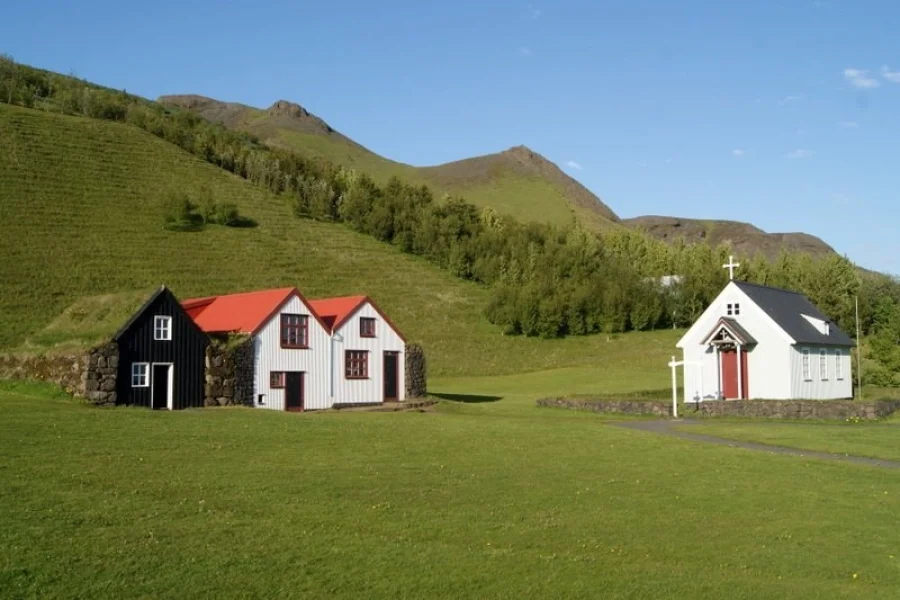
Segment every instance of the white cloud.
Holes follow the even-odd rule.
[[[891,71],[888,66],[883,66],[881,70],[882,77],[888,81],[895,83],[900,83],[900,71]]]
[[[803,148],[799,148],[784,155],[786,159],[797,160],[808,158],[813,155],[813,151]]]
[[[732,155],[737,158],[741,158],[745,156],[747,151],[741,148],[736,148],[731,151]]]
[[[529,47],[525,46],[521,46],[519,50],[520,55],[524,56],[529,57],[533,55],[533,51]]]
[[[840,121],[839,120],[838,125],[843,128],[854,128],[858,127],[858,123],[856,121],[852,121],[844,120],[845,121]]]
[[[783,98],[779,101],[779,105],[783,106],[793,102],[797,102],[803,98],[801,96],[793,95],[788,95]]]
[[[848,68],[843,71],[844,79],[853,86],[862,89],[868,89],[880,87],[880,82],[876,79],[869,76],[868,70],[863,70],[852,68]]]
[[[581,164],[573,160],[571,160],[566,162],[566,166],[572,169],[580,171],[583,168]]]

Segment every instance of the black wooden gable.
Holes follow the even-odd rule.
[[[169,365],[172,370],[170,395],[172,408],[202,407],[204,403],[205,355],[209,340],[185,311],[170,290],[163,286],[153,294],[137,312],[128,320],[114,337],[119,349],[119,361],[117,377],[117,398],[119,403],[151,407],[154,390],[160,391],[163,381],[154,381],[155,365]],[[155,340],[154,331],[155,319],[158,315],[171,318],[171,340]],[[149,365],[147,386],[135,386],[132,375],[135,362]]]

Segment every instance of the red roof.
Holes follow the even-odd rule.
[[[402,340],[406,341],[405,337],[396,326],[369,296],[349,296],[345,297],[330,298],[308,301],[309,306],[319,315],[321,321],[332,334],[336,331],[357,312],[364,304],[368,303],[398,335]]]
[[[276,289],[184,300],[181,304],[201,329],[206,333],[223,332],[254,333],[265,324],[292,295],[299,294],[295,288]]]
[[[309,301],[309,305],[320,317],[322,321],[332,333],[338,329],[361,306],[369,299],[365,296],[350,296],[346,297],[329,298]]]
[[[371,305],[398,334],[405,341],[404,336],[371,299],[366,296],[351,296],[307,301],[296,288],[282,288],[278,289],[190,299],[182,301],[181,305],[202,331],[209,333],[218,333],[229,332],[254,334],[266,324],[291,296],[296,295],[309,307],[313,317],[330,333],[334,333],[367,302]]]

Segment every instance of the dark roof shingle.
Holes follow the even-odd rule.
[[[802,294],[791,291],[738,281],[732,282],[769,316],[792,338],[799,344],[810,344],[840,346],[854,346],[855,342],[830,319],[817,308]],[[804,315],[830,323],[830,335],[824,334],[802,316]]]

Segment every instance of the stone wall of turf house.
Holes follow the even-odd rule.
[[[0,377],[11,379],[26,379],[44,381],[56,384],[72,395],[85,398],[98,405],[116,404],[116,384],[119,355],[117,346],[113,343],[107,343],[85,350],[47,353],[43,354],[8,354],[0,355]]]
[[[93,348],[84,355],[82,359],[84,367],[81,377],[82,381],[82,395],[94,404],[101,405],[114,405],[117,401],[116,389],[119,358],[119,351],[116,343],[108,343],[103,345]]]
[[[206,350],[205,379],[205,406],[253,405],[254,362],[252,341],[248,336],[239,338],[214,338]]]
[[[405,353],[405,372],[406,398],[419,398],[427,395],[427,369],[425,353],[421,345],[414,343],[406,344]]]

